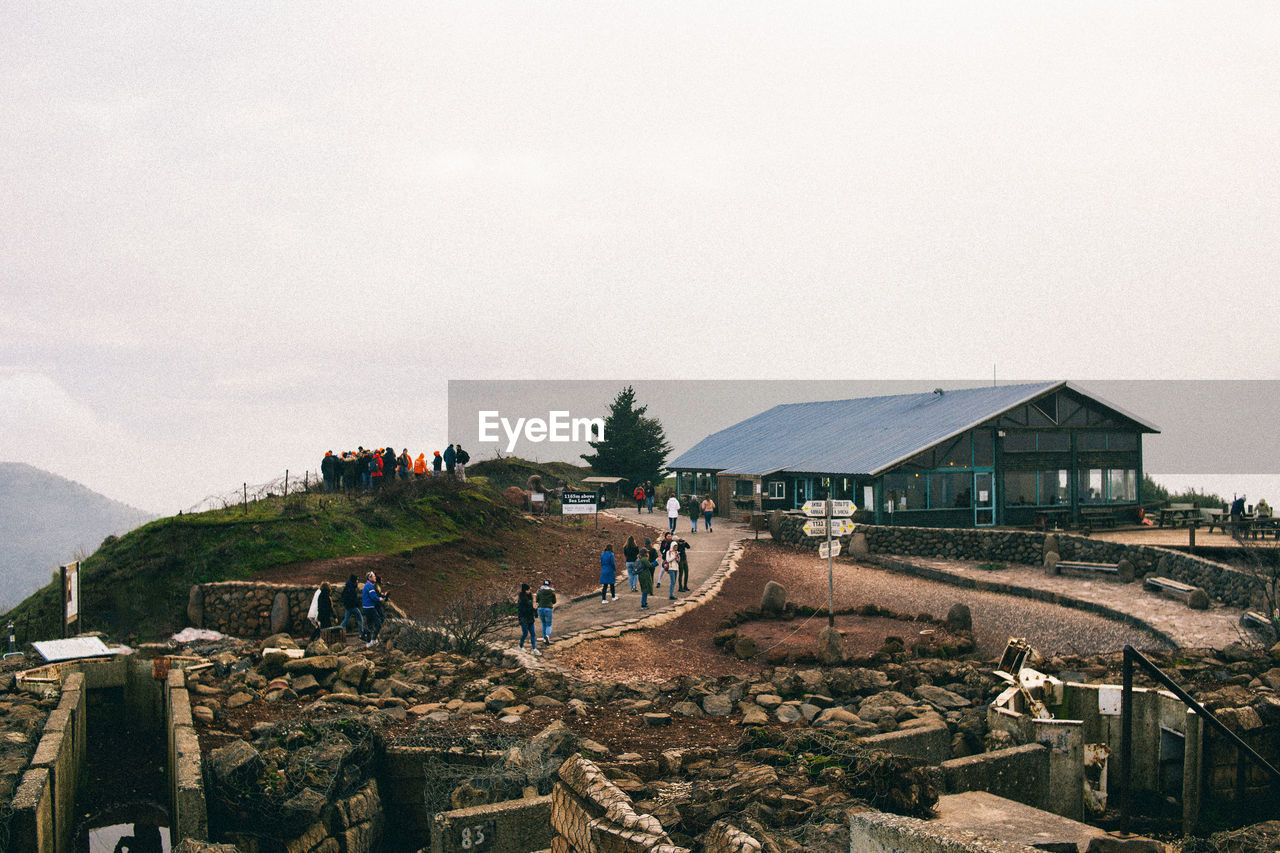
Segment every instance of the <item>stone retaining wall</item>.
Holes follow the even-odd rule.
[[[1042,809],[1049,808],[1049,750],[1044,744],[1030,743],[1023,745],[944,761],[939,764],[939,786],[946,795],[968,791],[982,791]]]
[[[223,582],[194,585],[189,592],[187,615],[192,627],[212,629],[236,637],[266,637],[279,632],[296,633],[310,632],[311,626],[306,617],[317,586],[308,586],[251,582]],[[336,616],[345,612],[338,598],[341,591],[340,587],[330,590]]]
[[[552,842],[551,821],[552,796],[538,796],[443,812],[435,815],[430,853],[466,853],[477,850],[512,851],[535,851],[547,849]]]
[[[629,797],[608,779],[594,763],[575,754],[567,759],[559,770],[559,781],[555,784],[552,795],[551,822],[554,833],[551,849],[554,853],[688,853],[687,849],[673,844],[658,820],[652,816],[637,814]]]
[[[75,801],[79,778],[84,769],[86,750],[86,692],[83,673],[69,672],[63,680],[61,697],[57,708],[50,713],[34,755],[15,792],[12,803],[11,849],[41,853],[70,850],[76,819]]]
[[[177,840],[189,838],[201,841],[208,840],[207,804],[204,787],[202,755],[192,716],[190,697],[186,686],[185,671],[173,668],[167,675],[164,688],[165,728],[167,743],[167,777],[170,793],[170,816],[171,838]]]
[[[1137,577],[1153,574],[1174,579],[1203,589],[1214,599],[1234,607],[1248,608],[1257,606],[1254,580],[1246,575],[1218,562],[1166,548],[1104,541],[1073,535],[1012,530],[879,526],[858,524],[853,533],[841,538],[843,553],[857,556],[863,547],[871,554],[894,554],[947,559],[1040,565],[1047,551],[1056,551],[1062,560],[1111,563],[1126,559],[1132,563]],[[821,539],[805,535],[802,528],[804,517],[779,513],[770,520],[775,541],[815,549]]]

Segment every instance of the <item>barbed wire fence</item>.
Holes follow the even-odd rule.
[[[239,488],[220,493],[209,495],[181,511],[185,514],[190,514],[213,510],[224,510],[246,505],[251,502],[275,498],[283,500],[293,496],[323,492],[323,479],[318,472],[305,469],[299,472],[287,470],[277,477],[262,483],[255,484],[243,483]]]

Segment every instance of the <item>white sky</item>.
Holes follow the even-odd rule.
[[[448,378],[970,378],[991,375],[1055,378],[1277,378],[1276,285],[1280,266],[1280,7],[1274,3],[721,3],[103,4],[0,1],[0,458],[29,462],[145,509],[171,514],[207,496],[315,465],[324,448],[391,443],[416,450],[442,446]]]

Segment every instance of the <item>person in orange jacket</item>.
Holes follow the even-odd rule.
[[[425,477],[427,472],[425,460],[425,453],[420,453],[413,464],[413,473],[415,479],[420,479]]]

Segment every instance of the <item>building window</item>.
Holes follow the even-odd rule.
[[[768,495],[770,499],[785,499],[785,481],[780,480],[772,481],[768,484]]]
[[[1037,504],[1037,472],[1007,471],[1004,476],[1004,493],[1006,506],[1027,506]]]
[[[1136,470],[1132,469],[1109,469],[1108,474],[1108,501],[1114,503],[1133,502],[1137,500]]]
[[[971,440],[969,434],[965,434],[956,439],[953,444],[939,449],[936,468],[954,467],[970,468],[972,464]]]
[[[1079,474],[1079,503],[1084,504],[1093,504],[1105,502],[1105,492],[1104,469],[1092,468],[1090,469],[1080,469]]]
[[[1066,469],[1039,471],[1039,491],[1038,504],[1046,505],[1066,504],[1070,502],[1069,483],[1069,473]]]
[[[929,474],[929,506],[933,509],[965,508],[971,505],[973,475],[968,472],[943,472]]]
[[[895,511],[923,509],[927,509],[927,498],[926,477],[921,474],[892,473],[884,475],[884,490],[886,502],[892,503]]]
[[[753,497],[753,480],[738,479],[735,483],[735,496],[740,497]]]

